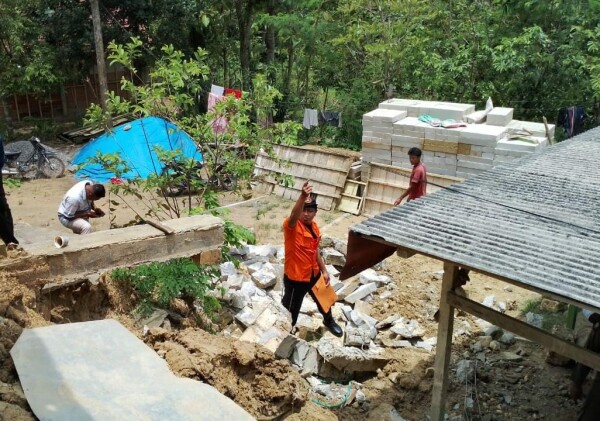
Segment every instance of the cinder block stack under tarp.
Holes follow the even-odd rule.
[[[296,200],[305,181],[309,179],[313,187],[313,191],[319,195],[318,202],[320,208],[333,211],[342,196],[348,175],[353,163],[359,159],[360,154],[352,151],[340,151],[336,149],[311,146],[302,147],[275,145],[271,156],[262,151],[257,155],[254,172],[254,176],[258,180],[254,190],[264,193],[272,193],[291,200]],[[293,175],[293,185],[287,187],[281,180],[282,176]]]
[[[496,165],[532,153],[536,153],[548,145],[547,137],[553,138],[555,126],[541,123],[525,122],[513,120],[513,108],[495,107],[487,115],[485,124],[468,124],[464,127],[453,128],[435,127],[418,119],[424,114],[441,121],[450,119],[460,122],[475,111],[474,105],[468,104],[400,99],[390,99],[379,104],[379,108],[363,115],[363,160],[367,163],[375,163],[410,168],[410,164],[407,152],[412,147],[417,147],[423,150],[423,160],[427,167],[428,172],[444,176],[467,178],[492,168]]]

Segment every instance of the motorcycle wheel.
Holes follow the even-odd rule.
[[[30,180],[38,178],[39,174],[39,171],[37,167],[34,163],[25,163],[27,164],[22,164],[18,166],[19,176],[24,179]]]
[[[222,175],[220,179],[220,184],[223,190],[227,191],[231,191],[236,189],[237,187],[237,178],[234,177],[229,175]]]
[[[59,158],[55,157],[46,157],[41,159],[40,166],[40,172],[45,176],[49,178],[56,178],[61,177],[64,173],[65,169],[65,165]]]

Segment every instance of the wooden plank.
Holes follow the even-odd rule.
[[[423,145],[423,151],[438,152],[453,154],[458,154],[458,142],[444,141],[429,139],[425,139]]]
[[[467,312],[490,322],[506,330],[531,340],[554,352],[577,361],[600,372],[600,355],[584,348],[580,347],[575,344],[564,340],[543,330],[501,313],[465,297],[462,297],[451,291],[447,291],[447,299],[450,304]]]
[[[451,351],[454,316],[454,308],[448,299],[450,293],[458,272],[457,271],[458,267],[454,264],[445,262],[440,301],[438,333],[434,369],[434,376],[432,396],[431,415],[430,419],[433,421],[444,421],[446,397],[449,380],[449,371]]]
[[[166,226],[166,225],[161,223],[161,222],[148,219],[149,220],[145,220],[146,223],[161,231],[167,235],[171,235],[175,233],[175,230],[170,227]]]
[[[402,186],[397,183],[389,182],[381,180],[373,180],[372,179],[371,184],[376,184],[381,186],[392,187],[403,189],[406,189],[408,186],[409,177],[406,177],[406,182],[404,186]]]
[[[357,215],[359,214],[359,209],[361,202],[361,198],[351,197],[342,197],[338,205],[337,209],[341,211]]]
[[[471,146],[470,144],[458,143],[458,145],[457,154],[466,155],[471,155]]]

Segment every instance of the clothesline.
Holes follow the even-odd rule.
[[[306,109],[304,110],[303,125],[304,128],[308,129],[322,125],[330,125],[338,128],[342,127],[342,119],[341,112],[330,111],[326,110]]]

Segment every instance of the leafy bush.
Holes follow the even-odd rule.
[[[6,178],[2,181],[4,182],[4,186],[10,188],[20,188],[21,186],[21,181],[20,179],[10,178]]]
[[[218,276],[218,269],[213,266],[198,266],[191,259],[183,258],[161,263],[155,262],[129,269],[115,269],[112,273],[112,278],[117,281],[125,282],[134,288],[140,298],[140,302],[135,310],[138,314],[149,315],[155,307],[168,308],[174,299],[179,298],[183,299],[191,310],[195,311],[193,303],[197,301],[206,315],[210,318],[221,306],[214,296],[210,295],[212,280]]]

